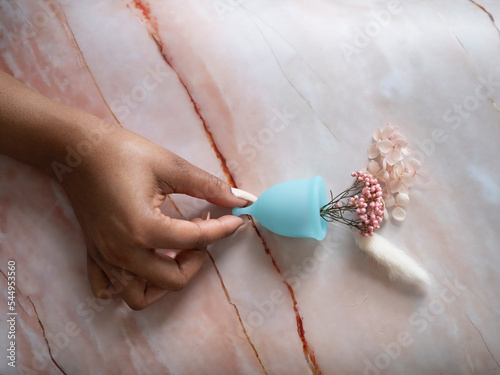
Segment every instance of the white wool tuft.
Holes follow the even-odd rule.
[[[425,270],[410,257],[388,240],[376,234],[370,237],[361,237],[357,234],[354,235],[356,244],[379,264],[389,270],[389,279],[399,279],[411,283],[424,283],[430,285],[431,281],[429,276]]]

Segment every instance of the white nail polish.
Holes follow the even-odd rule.
[[[257,200],[257,197],[252,194],[240,189],[232,188],[231,189],[231,190],[234,196],[241,198],[253,203],[254,202]]]

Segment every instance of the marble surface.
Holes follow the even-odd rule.
[[[497,0],[457,1],[263,1],[259,0],[153,1],[0,0],[0,67],[44,95],[95,114],[118,126],[124,126],[181,155],[189,161],[256,195],[280,181],[322,175],[328,188],[338,192],[351,184],[350,172],[365,167],[373,129],[389,122],[402,128],[430,176],[430,183],[413,188],[405,222],[387,221],[379,232],[420,262],[431,275],[433,286],[420,290],[389,281],[385,272],[359,252],[351,235],[332,225],[324,241],[283,238],[249,222],[230,238],[212,246],[205,265],[189,286],[141,312],[131,311],[123,302],[95,300],[87,282],[84,243],[76,218],[60,186],[30,168],[0,156],[0,242],[1,264],[0,374],[500,374],[500,315],[498,223],[500,204],[500,30],[500,4]],[[17,263],[17,368],[7,366],[7,260]],[[174,196],[162,208],[174,217],[193,218],[209,207],[214,215],[228,212],[188,197]]]

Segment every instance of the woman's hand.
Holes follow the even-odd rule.
[[[226,207],[242,206],[247,202],[235,197],[231,192],[229,185],[214,176],[195,167],[180,157],[133,133],[123,129],[115,129],[105,137],[91,153],[70,173],[64,175],[63,186],[69,197],[82,228],[86,240],[88,252],[88,275],[93,292],[98,297],[105,298],[120,296],[132,309],[141,309],[155,302],[171,290],[180,290],[198,271],[205,257],[207,245],[230,235],[244,222],[240,217],[228,216],[205,221],[198,220],[194,222],[173,219],[164,215],[159,209],[169,193],[184,193]],[[182,249],[174,259],[159,253],[154,249]]]
[[[3,72],[0,72],[0,152],[31,165],[61,182],[71,202],[85,237],[88,253],[88,274],[92,290],[97,297],[108,298],[119,296],[133,309],[142,309],[155,302],[169,291],[181,289],[198,271],[206,254],[206,246],[233,233],[244,221],[239,217],[225,216],[218,219],[185,221],[173,219],[162,214],[160,207],[169,193],[184,193],[226,207],[244,206],[247,202],[233,195],[228,184],[192,165],[180,157],[134,133],[117,126],[112,126],[89,114],[53,101],[31,90]],[[182,250],[173,258],[159,253],[154,249],[175,249]]]

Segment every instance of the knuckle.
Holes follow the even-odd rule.
[[[207,248],[208,244],[208,239],[204,236],[202,231],[200,230],[202,229],[198,229],[198,231],[194,238],[194,244],[193,248],[196,249],[203,249]]]
[[[106,243],[104,243],[99,246],[99,248],[103,258],[108,262],[114,265],[121,266],[123,266],[124,260],[121,253],[114,247]]]
[[[140,248],[146,248],[147,246],[147,239],[148,237],[144,229],[144,226],[143,228],[139,227],[134,227],[129,230],[128,241],[128,243],[130,247],[135,249]]]
[[[142,298],[134,299],[136,298],[125,301],[130,308],[135,311],[138,311],[142,310],[148,306],[147,303],[144,298]]]
[[[185,172],[189,170],[190,168],[189,169],[190,164],[184,159],[179,156],[176,156],[172,158],[172,161],[174,168],[180,172]]]
[[[100,299],[106,300],[109,299],[113,299],[114,297],[113,293],[107,288],[106,288],[96,291],[92,291],[94,292],[94,296]]]
[[[185,286],[186,284],[186,280],[184,275],[181,270],[180,273],[180,279],[171,284],[170,288],[169,288],[171,291],[178,292],[182,290]]]
[[[212,198],[218,196],[220,192],[226,188],[226,184],[222,180],[215,176],[211,174],[208,174],[208,183],[206,186],[207,192],[206,190],[206,195],[208,198]]]
[[[106,261],[114,265],[123,266],[123,258],[122,251],[115,245],[115,241],[111,240],[105,236],[100,234],[100,235],[96,236],[94,240],[96,251],[97,249],[97,256],[101,259]]]
[[[178,156],[177,156],[172,159],[173,172],[174,171],[175,172],[174,176],[176,177],[175,181],[179,183],[183,176],[192,174],[192,169],[190,163],[188,162],[184,159]]]
[[[91,282],[91,290],[94,297],[101,298],[99,297],[100,291],[100,289],[96,288]]]

